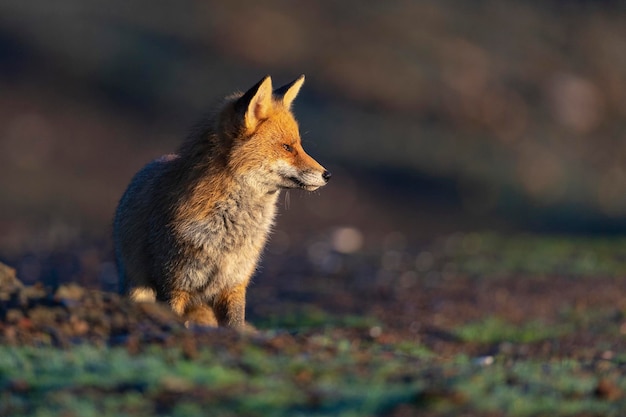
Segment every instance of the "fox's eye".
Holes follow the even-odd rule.
[[[288,152],[293,152],[293,147],[288,144],[283,144],[283,148]]]

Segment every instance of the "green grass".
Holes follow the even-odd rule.
[[[368,316],[346,315],[335,315],[330,313],[319,307],[311,305],[288,305],[287,302],[279,313],[270,313],[255,320],[256,327],[260,329],[288,329],[292,331],[304,331],[312,329],[345,327],[359,329],[366,329],[381,325],[380,321],[374,317]]]
[[[456,329],[455,333],[463,340],[468,342],[489,343],[511,342],[512,343],[530,343],[553,338],[558,338],[573,331],[573,326],[568,324],[552,325],[548,325],[540,321],[532,321],[519,325],[509,323],[498,317],[490,316],[482,320],[466,324]]]
[[[626,275],[626,238],[593,238],[558,236],[516,235],[512,237],[487,233],[470,233],[458,238],[451,238],[445,251],[449,261],[453,262],[460,272],[480,277],[517,274],[524,275],[551,275],[558,274],[576,277],[593,275],[604,276]]]
[[[483,368],[480,372],[474,372],[462,381],[458,387],[466,397],[471,398],[475,408],[485,412],[503,412],[507,415],[523,417],[530,416],[558,416],[581,415],[618,416],[626,403],[623,399],[618,402],[608,401],[598,398],[595,393],[599,380],[599,375],[591,372],[576,360],[546,361],[526,360],[515,362],[497,362],[492,366]],[[626,386],[622,378],[615,378],[611,380],[623,390]],[[611,369],[617,371],[617,365]]]
[[[610,378],[621,389],[626,390],[626,380],[614,377],[620,373],[619,364],[607,362],[599,373],[574,360],[515,360],[499,357],[489,366],[479,365],[463,354],[445,360],[430,351],[426,356],[421,348],[412,349],[406,342],[384,345],[347,339],[329,340],[322,336],[314,336],[297,344],[297,352],[291,355],[280,355],[261,343],[246,339],[236,348],[201,348],[197,358],[187,360],[179,350],[153,347],[138,355],[131,355],[123,348],[101,348],[85,345],[68,350],[26,347],[0,347],[0,415],[23,416],[80,416],[201,415],[209,408],[214,415],[239,416],[357,416],[383,414],[402,404],[415,410],[448,413],[452,410],[473,410],[477,412],[503,412],[509,416],[556,415],[618,415],[618,410],[626,405],[623,399],[613,402],[596,397],[595,390],[601,377]]]
[[[87,345],[67,350],[25,347],[0,347],[0,399],[0,415],[97,416],[104,410],[107,415],[185,415],[191,411],[208,407],[222,415],[245,415],[254,416],[277,415],[365,415],[378,412],[396,403],[410,400],[414,396],[419,384],[403,382],[397,375],[403,375],[408,364],[418,360],[403,352],[399,356],[392,350],[383,352],[379,347],[364,348],[352,345],[347,339],[332,344],[320,337],[314,340],[315,349],[301,351],[291,356],[277,354],[264,346],[245,340],[239,349],[214,351],[208,348],[201,350],[199,356],[193,360],[185,359],[177,349],[152,348],[134,357],[122,348],[99,348]]]

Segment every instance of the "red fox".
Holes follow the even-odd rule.
[[[304,76],[273,91],[271,78],[267,76],[243,94],[239,93],[226,98],[220,109],[201,123],[199,129],[183,142],[176,154],[166,155],[149,163],[135,175],[120,201],[116,211],[114,223],[114,239],[116,260],[124,292],[134,301],[166,301],[177,315],[196,323],[242,328],[245,324],[245,300],[246,290],[274,222],[277,200],[281,189],[296,188],[313,191],[327,183],[332,175],[302,149],[298,126],[290,108],[304,81]]]

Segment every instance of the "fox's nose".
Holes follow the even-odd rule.
[[[332,175],[329,171],[325,170],[322,175],[323,179],[327,182],[329,181]]]

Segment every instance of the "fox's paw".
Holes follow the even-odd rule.
[[[186,311],[183,317],[185,321],[184,323],[187,328],[193,325],[216,327],[218,326],[217,320],[214,313],[212,308],[207,305],[199,305],[190,308]]]

